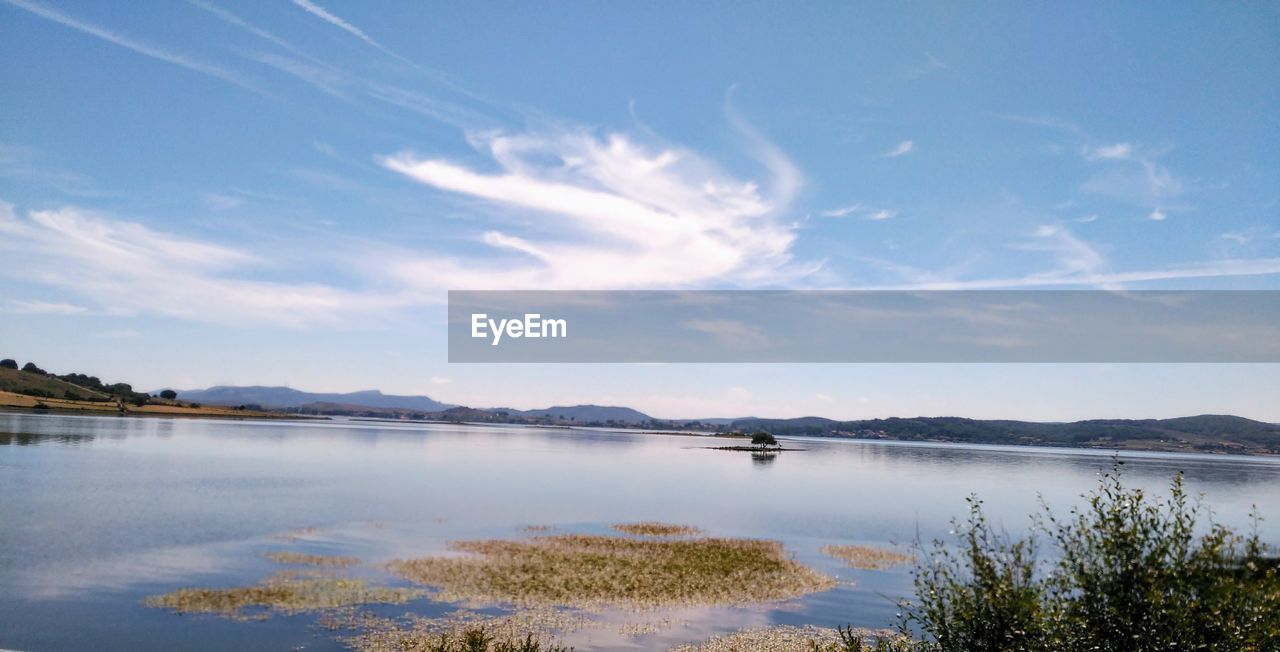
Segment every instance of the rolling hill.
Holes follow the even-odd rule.
[[[384,408],[434,412],[442,411],[455,406],[434,400],[426,396],[402,396],[385,394],[377,390],[371,390],[346,393],[319,393],[307,392],[286,387],[248,386],[216,386],[205,389],[179,391],[179,396],[187,400],[216,405],[258,405],[263,407],[280,409],[295,408],[310,404],[332,404],[376,408]]]

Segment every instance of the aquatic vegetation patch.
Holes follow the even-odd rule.
[[[628,534],[643,536],[694,536],[702,533],[701,529],[691,526],[667,524],[655,522],[639,522],[610,525],[611,529]]]
[[[850,567],[866,570],[882,570],[914,561],[914,555],[897,550],[857,545],[826,545],[821,548],[822,553],[846,562]]]
[[[269,559],[281,564],[302,565],[322,567],[347,567],[356,565],[361,562],[356,557],[319,555],[287,551],[273,551],[263,554]]]
[[[524,541],[488,540],[454,542],[449,547],[468,556],[438,556],[391,562],[390,570],[412,581],[438,588],[435,599],[472,604],[559,605],[592,609],[610,607],[641,609],[681,606],[733,605],[784,600],[834,588],[836,581],[789,558],[780,542],[750,539],[708,538],[654,540],[592,535],[563,535],[532,538]]]
[[[891,640],[883,638],[893,632],[850,628],[840,630],[813,626],[779,626],[745,629],[712,638],[700,643],[683,645],[671,648],[671,652],[740,652],[749,650],[755,652],[850,652],[879,650],[885,644],[880,642]]]
[[[559,644],[559,634],[596,624],[580,615],[548,608],[518,610],[505,616],[482,616],[465,610],[435,619],[412,616],[397,620],[366,616],[357,624],[364,631],[358,635],[342,639],[348,646],[360,652],[547,652],[567,650]]]
[[[163,595],[149,597],[143,602],[150,607],[170,609],[179,613],[210,613],[233,617],[266,617],[263,611],[249,612],[254,609],[287,613],[296,613],[365,604],[401,604],[423,595],[422,591],[401,588],[373,587],[363,580],[326,575],[282,571],[253,586],[225,588],[185,588]]]

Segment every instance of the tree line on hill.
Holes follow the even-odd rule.
[[[61,381],[74,386],[63,389],[60,395],[50,388],[32,387],[16,387],[11,390],[16,393],[43,398],[61,398],[65,399],[101,402],[119,401],[137,406],[145,405],[155,397],[145,392],[135,391],[129,383],[106,383],[96,376],[80,373],[56,374],[46,371],[33,362],[28,362],[19,367],[15,359],[2,359],[0,363],[0,368],[20,371]],[[158,398],[175,401],[177,394],[172,390],[164,390],[158,394]],[[76,388],[82,389],[87,391],[76,391]]]

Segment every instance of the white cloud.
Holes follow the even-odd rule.
[[[7,263],[0,273],[63,289],[115,312],[141,312],[217,323],[263,323],[289,327],[336,320],[339,316],[396,307],[405,303],[400,297],[352,292],[314,283],[288,283],[244,280],[238,276],[246,269],[264,263],[258,256],[217,244],[165,234],[142,225],[100,216],[73,208],[29,212],[25,217],[18,216],[10,205],[0,203],[0,250]]]
[[[1091,223],[1097,220],[1098,216],[1095,214],[1090,214],[1078,218],[1073,221],[1084,224],[1085,223]]]
[[[500,171],[486,174],[446,159],[401,154],[381,159],[383,165],[425,185],[459,195],[479,199],[509,211],[534,216],[528,233],[515,234],[494,228],[485,229],[477,237],[500,255],[475,260],[441,256],[411,258],[394,265],[393,273],[410,284],[438,288],[527,288],[604,289],[689,287],[718,283],[755,285],[781,282],[810,270],[793,268],[790,251],[798,226],[784,217],[800,177],[788,160],[765,142],[755,141],[757,156],[770,172],[766,191],[756,182],[733,177],[694,152],[676,147],[647,147],[620,133],[599,137],[581,130],[544,134],[471,136],[488,153]]]
[[[1149,220],[1156,221],[1162,221],[1166,220],[1168,216],[1166,212],[1161,210],[1157,208],[1152,210],[1147,217]]]
[[[897,211],[885,209],[879,209],[867,215],[867,219],[875,221],[890,219],[897,215]]]
[[[441,376],[433,376],[428,380],[433,384],[439,386],[447,385],[452,383],[454,381],[450,378]]]
[[[891,158],[898,157],[909,153],[914,150],[914,141],[909,139],[901,141],[897,146],[884,153],[884,156]]]
[[[1133,152],[1133,147],[1128,143],[1123,142],[1108,145],[1086,146],[1082,149],[1082,153],[1085,158],[1089,160],[1124,160],[1129,158]]]

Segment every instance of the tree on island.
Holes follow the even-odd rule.
[[[752,445],[755,445],[760,447],[762,451],[771,446],[778,446],[778,443],[776,439],[771,433],[761,430],[754,433],[751,440]]]
[[[177,394],[176,391],[169,389],[164,389],[159,394],[160,398],[168,400],[173,400],[177,398]]]

